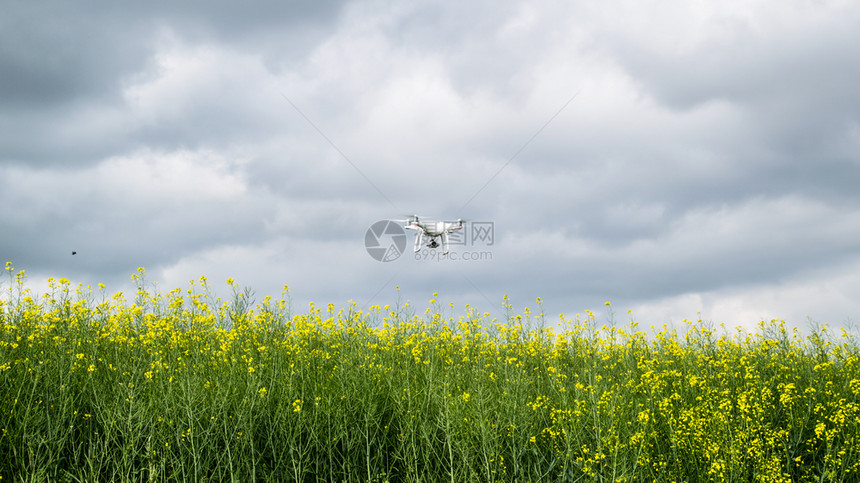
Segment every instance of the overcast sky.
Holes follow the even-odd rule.
[[[540,297],[550,318],[593,310],[605,321],[604,301],[612,301],[617,320],[626,321],[628,309],[643,326],[701,318],[733,327],[776,317],[803,328],[810,319],[836,327],[860,320],[860,4],[853,1],[773,0],[691,1],[687,0],[525,1],[393,1],[147,2],[2,2],[0,21],[0,258],[27,272],[31,283],[43,290],[46,277],[65,277],[88,286],[104,282],[109,293],[131,289],[130,276],[140,266],[164,292],[205,274],[221,297],[228,297],[227,277],[255,290],[258,300],[289,284],[295,312],[305,311],[307,303],[368,306],[410,301],[421,313],[434,292],[459,315],[467,304],[500,318],[505,294],[517,313]],[[467,219],[464,244],[452,247],[450,259],[430,259],[430,248],[413,255],[411,231],[404,254],[390,262],[378,262],[366,251],[367,229],[376,222],[415,213],[434,219]],[[474,223],[492,223],[493,237],[475,237]]]

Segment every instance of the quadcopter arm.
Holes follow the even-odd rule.
[[[450,223],[445,223],[444,226],[444,232],[449,233],[463,229],[463,221],[461,220],[456,221],[458,222]]]

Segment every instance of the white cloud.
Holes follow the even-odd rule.
[[[644,326],[652,324],[673,323],[678,326],[685,319],[694,321],[700,318],[717,326],[724,324],[728,328],[742,327],[753,332],[760,321],[784,320],[789,327],[810,328],[810,324],[824,324],[833,329],[845,327],[856,330],[860,312],[855,302],[855,295],[860,288],[860,261],[855,261],[837,269],[811,270],[777,283],[750,284],[710,291],[687,293],[632,305],[631,310],[634,318]]]
[[[231,170],[232,162],[212,152],[198,152],[184,151],[164,153],[148,152],[144,151],[127,157],[110,158],[89,172],[80,173],[81,181],[86,178],[90,187],[100,187],[110,193],[106,196],[111,202],[122,203],[126,199],[136,205],[151,199],[160,204],[181,207],[182,203],[200,204],[209,201],[231,200],[236,199],[246,193],[247,188],[241,176]]]

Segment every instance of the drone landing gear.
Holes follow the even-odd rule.
[[[447,255],[449,251],[448,242],[448,238],[446,232],[440,235],[442,241],[441,246],[443,247],[442,252],[443,255]],[[434,249],[440,247],[440,244],[436,237],[433,237],[427,245],[430,248]]]

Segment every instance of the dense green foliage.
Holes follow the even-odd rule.
[[[188,289],[161,294],[145,287],[142,270],[135,276],[139,289],[133,302],[50,279],[48,292],[37,297],[21,287],[24,274],[7,267],[12,284],[3,297],[0,318],[0,473],[3,481],[227,481],[860,481],[860,350],[849,334],[831,336],[823,327],[805,336],[777,321],[762,323],[755,333],[712,328],[701,322],[688,323],[681,333],[663,326],[645,334],[635,326],[597,328],[593,316],[549,323],[527,311],[498,323],[468,308],[458,317],[434,300],[422,315],[411,314],[409,306],[335,309],[311,306],[304,314],[291,314],[288,301],[265,299],[257,305],[229,279],[233,300],[214,299],[204,276]]]

